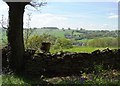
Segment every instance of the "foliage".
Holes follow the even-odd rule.
[[[72,41],[70,39],[62,38],[58,38],[56,41],[54,48],[55,49],[59,49],[60,48],[65,49],[66,48],[67,49],[72,48]]]
[[[45,33],[40,36],[43,38],[43,42],[48,42],[52,44],[53,45],[54,45],[57,38],[54,36],[47,34],[45,34]]]
[[[118,39],[116,38],[110,38],[106,37],[108,38],[96,38],[90,41],[89,40],[87,44],[89,45],[87,46],[98,47],[118,47]]]
[[[0,28],[0,33],[1,31],[0,36],[0,47],[3,47],[7,45],[8,44],[7,37],[7,30],[3,28]]]
[[[25,47],[37,49],[41,47],[41,44],[43,40],[43,38],[38,36],[39,35],[33,35],[35,36],[31,36],[28,40],[28,44],[24,44],[27,46]]]
[[[31,28],[27,29],[24,29],[24,41],[25,47],[27,50],[28,46],[26,46],[28,43],[29,38],[32,36],[36,29],[32,29]]]
[[[47,42],[51,43],[51,47],[55,48],[53,49],[67,48],[72,48],[72,41],[70,39],[62,38],[57,38],[53,36],[45,34],[41,35],[40,36],[38,35],[34,35],[30,37],[29,36],[28,43],[24,45],[26,45],[26,47],[31,48],[37,49],[41,47],[41,43],[43,42]]]
[[[21,85],[23,84],[24,86],[26,84],[27,85],[27,83],[26,83],[25,83],[23,79],[17,76],[13,75],[2,75],[2,86],[11,85],[16,85],[14,84]]]
[[[30,86],[34,84],[38,85],[41,84],[47,84],[45,85],[49,84],[49,83],[45,81],[40,78],[33,78],[29,77],[29,78],[24,76],[20,76],[13,74],[8,75],[10,74],[4,74],[6,75],[2,75],[2,86],[15,86],[13,85],[17,86],[15,85],[20,86]]]

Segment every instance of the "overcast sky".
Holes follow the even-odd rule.
[[[40,9],[40,11],[35,10],[33,7],[27,6],[27,9],[25,10],[24,21],[24,27],[27,27],[26,23],[27,21],[28,16],[26,15],[29,13],[31,13],[31,19],[30,26],[33,27],[50,27],[48,26],[52,27],[67,28],[69,27],[74,29],[77,28],[83,28],[87,30],[117,30],[118,28],[118,2],[83,2],[77,1],[73,2],[69,2],[69,0],[65,1],[67,2],[58,2],[54,1],[48,2],[48,4]],[[4,15],[4,19],[7,20],[8,16],[8,9],[9,9],[5,2],[4,2],[1,0],[0,0],[0,21],[2,17],[1,16]]]

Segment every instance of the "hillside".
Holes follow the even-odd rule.
[[[92,39],[98,37],[117,37],[118,36],[118,32],[116,31],[102,30],[83,30],[85,29],[81,30],[77,30],[69,29],[71,30],[66,29],[62,30],[63,29],[41,29],[39,28],[35,30],[33,34],[39,34],[37,35],[47,34],[52,35],[56,37],[65,37],[65,36],[69,38],[70,35],[72,39],[73,38],[80,40],[83,39]]]
[[[64,34],[71,34],[72,32],[72,30],[67,30],[55,29],[38,29],[34,32],[38,34],[38,35],[47,34],[52,35],[56,37],[64,37]]]

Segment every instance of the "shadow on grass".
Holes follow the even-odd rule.
[[[31,86],[31,85],[33,86],[36,85],[34,86],[39,85],[49,85],[53,83],[49,83],[40,78],[37,78],[29,76],[23,76],[14,74],[8,75],[4,74],[6,75],[2,75],[2,86],[11,86],[16,85],[20,86],[18,85],[23,86]]]

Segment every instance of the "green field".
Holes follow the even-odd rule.
[[[72,30],[65,30],[65,31],[58,29],[54,30],[48,29],[38,29],[36,30],[35,30],[33,34],[39,34],[37,35],[47,34],[52,35],[56,37],[64,37],[64,34],[67,34],[65,33],[70,34],[72,33]]]
[[[50,52],[53,53],[61,51],[68,52],[81,52],[90,53],[96,50],[103,50],[107,48],[106,46],[106,48],[100,47],[92,47],[84,46],[82,47],[75,47],[68,49],[59,49],[57,50],[51,49]],[[116,48],[108,48],[111,49],[118,49]]]

